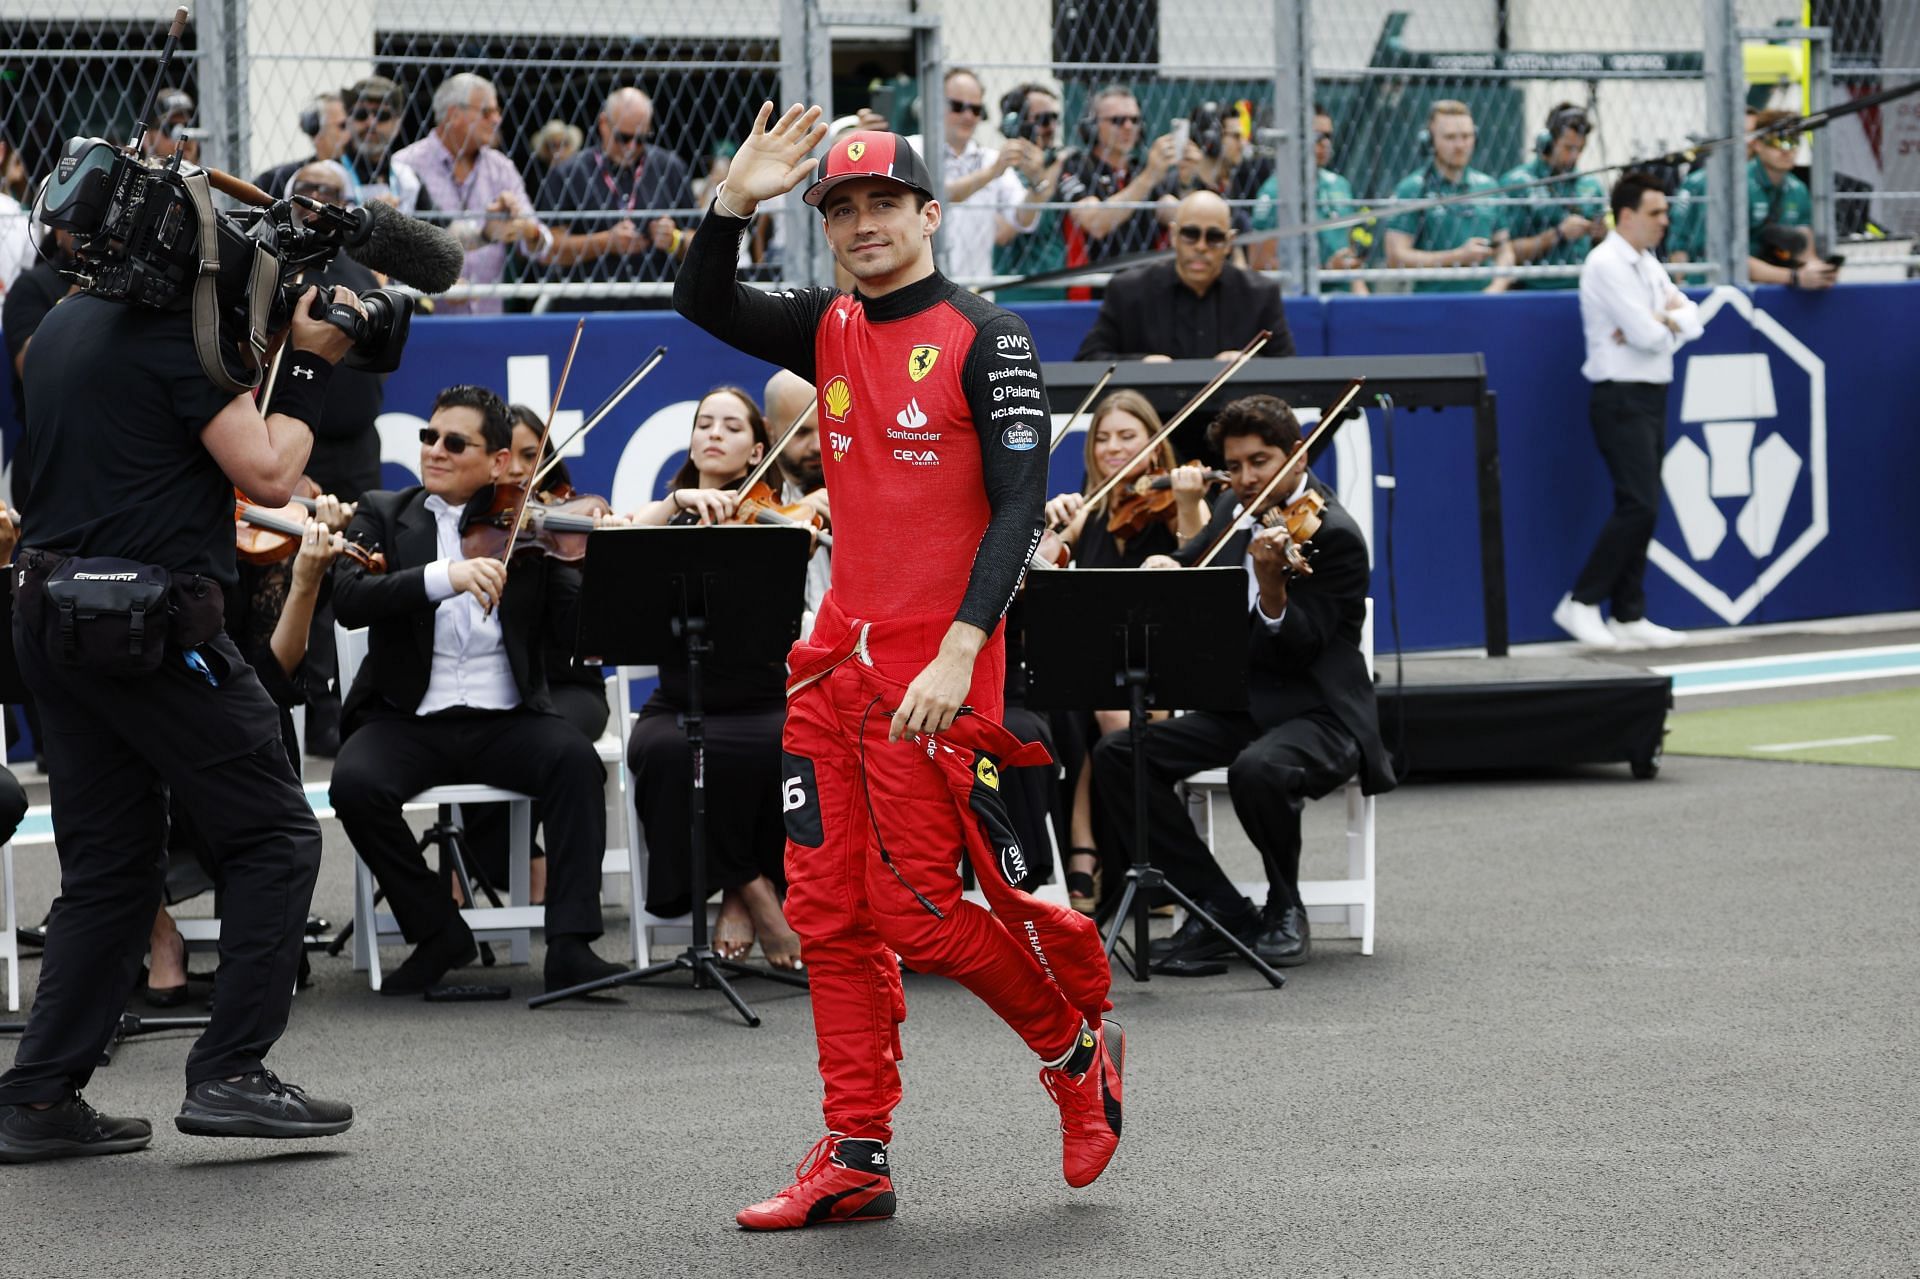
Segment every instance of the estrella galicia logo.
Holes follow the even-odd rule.
[[[1737,289],[1722,286],[1700,304],[1703,325],[1730,307],[1750,331],[1736,333],[1733,353],[1695,353],[1684,362],[1677,437],[1661,463],[1662,486],[1680,535],[1678,551],[1658,538],[1649,546],[1648,559],[1728,624],[1739,624],[1826,538],[1830,521],[1825,469],[1817,463],[1827,449],[1825,361]],[[1727,325],[1706,340],[1724,349]]]
[[[1011,451],[1028,451],[1038,446],[1038,435],[1032,425],[1022,422],[1018,422],[1007,427],[1002,437],[1004,446]]]

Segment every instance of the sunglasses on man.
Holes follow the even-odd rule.
[[[479,442],[452,432],[442,433],[430,427],[422,427],[418,433],[419,441],[428,448],[438,443],[443,443],[447,453],[457,456],[462,454],[470,447],[479,447]]]
[[[949,98],[947,102],[947,108],[949,112],[958,113],[971,113],[977,118],[985,119],[986,109],[984,103],[971,103]]]
[[[620,146],[628,146],[633,145],[644,140],[647,135],[645,131],[639,131],[627,132],[614,129],[610,131],[613,142]]]
[[[1217,248],[1227,243],[1231,235],[1229,231],[1216,227],[1203,228],[1190,225],[1183,225],[1176,228],[1176,233],[1181,241],[1190,245],[1201,243],[1203,237],[1208,247]]]
[[[392,108],[383,106],[378,108],[373,108],[365,106],[358,106],[352,111],[351,116],[354,121],[362,123],[374,119],[383,124],[391,122],[397,118],[397,112]]]
[[[1142,122],[1143,117],[1137,113],[1129,115],[1114,115],[1102,117],[1100,122],[1118,127],[1138,127]]]
[[[346,194],[343,189],[333,184],[321,182],[296,182],[293,188],[293,194],[327,201],[344,202]]]

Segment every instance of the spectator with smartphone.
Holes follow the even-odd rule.
[[[1138,100],[1129,89],[1111,84],[1095,93],[1080,129],[1087,149],[1073,153],[1061,171],[1059,200],[1074,206],[1065,221],[1067,266],[1077,266],[1154,248],[1161,227],[1152,204],[1153,194],[1177,162],[1183,149],[1171,132],[1156,139],[1141,155],[1138,148],[1144,120]]]
[[[945,95],[944,140],[942,151],[944,215],[938,241],[948,277],[966,285],[992,275],[996,232],[1004,212],[1023,204],[1028,192],[1012,171],[1016,163],[1030,159],[1028,143],[1012,138],[996,149],[983,146],[976,134],[988,111],[983,85],[975,72],[962,66],[949,69],[943,83]],[[928,149],[922,135],[909,136],[908,143],[925,158]]]
[[[1491,199],[1415,209],[1395,214],[1389,221],[1386,239],[1388,266],[1399,268],[1463,268],[1514,265],[1514,252],[1503,207]],[[1394,201],[1415,204],[1492,189],[1497,185],[1493,177],[1470,166],[1476,142],[1475,122],[1466,103],[1444,98],[1434,103],[1429,113],[1423,147],[1428,159],[1422,169],[1404,178],[1394,189]],[[1458,280],[1424,279],[1414,283],[1413,292],[1505,292],[1513,286],[1511,278]]]

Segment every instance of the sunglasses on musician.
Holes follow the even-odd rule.
[[[457,456],[464,453],[469,447],[482,448],[481,442],[453,432],[442,433],[430,427],[422,427],[418,433],[418,438],[424,446],[431,447],[437,443],[442,444],[448,453]]]
[[[1208,247],[1217,248],[1226,244],[1231,237],[1231,232],[1217,227],[1202,228],[1190,225],[1183,225],[1176,228],[1176,234],[1181,241],[1190,245],[1198,244],[1204,239]]]

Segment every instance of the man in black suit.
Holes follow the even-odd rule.
[[[549,991],[619,972],[588,945],[602,930],[598,891],[605,836],[604,773],[591,744],[554,711],[546,683],[545,646],[570,636],[580,587],[577,572],[540,556],[521,557],[509,571],[499,559],[463,557],[461,519],[469,504],[486,504],[511,458],[510,410],[500,396],[477,386],[454,386],[440,393],[422,437],[421,487],[365,494],[346,537],[385,552],[389,569],[376,575],[343,557],[335,563],[334,596],[337,616],[345,627],[370,627],[369,650],[343,706],[343,743],[332,775],[331,801],[354,845],[379,882],[414,953],[382,983],[384,995],[420,994],[476,955],[474,939],[451,898],[447,879],[429,870],[401,813],[402,803],[431,786],[463,782],[493,785],[534,795],[547,835],[546,982]]]
[[[1273,333],[1261,354],[1267,357],[1291,356],[1295,352],[1277,282],[1230,263],[1234,235],[1229,205],[1215,192],[1199,189],[1178,202],[1172,232],[1175,260],[1131,269],[1112,278],[1094,324],[1075,357],[1079,360],[1141,359],[1148,362],[1191,358],[1231,360],[1263,328]]]
[[[1312,487],[1326,500],[1321,526],[1307,547],[1312,574],[1290,578],[1283,553],[1283,529],[1235,532],[1212,563],[1242,566],[1248,577],[1249,706],[1246,713],[1193,712],[1147,726],[1141,740],[1150,781],[1149,832],[1153,859],[1173,882],[1272,965],[1305,963],[1310,946],[1307,916],[1298,891],[1302,805],[1335,790],[1358,771],[1369,795],[1390,790],[1396,781],[1379,737],[1374,690],[1360,646],[1371,573],[1366,542],[1349,513],[1301,467],[1260,509],[1283,506]],[[1283,400],[1256,394],[1226,405],[1209,428],[1209,443],[1223,458],[1238,501],[1220,503],[1208,528],[1172,557],[1152,557],[1146,567],[1175,567],[1198,560],[1242,513],[1300,444],[1299,425]],[[1266,863],[1270,886],[1264,911],[1240,894],[1191,824],[1173,784],[1206,768],[1228,767],[1230,794],[1239,820]],[[1102,739],[1093,754],[1096,807],[1104,822],[1103,846],[1130,848],[1133,839],[1131,742],[1124,732]],[[1195,918],[1168,940],[1154,943],[1161,970],[1179,973],[1233,952]]]

